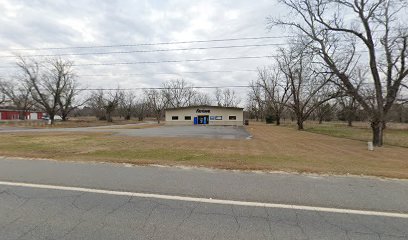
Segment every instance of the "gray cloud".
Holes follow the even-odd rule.
[[[3,14],[0,18],[0,43],[1,55],[20,54],[55,54],[64,53],[159,49],[184,47],[217,46],[243,44],[283,42],[285,39],[215,43],[203,43],[156,46],[125,47],[104,49],[76,49],[37,51],[16,51],[11,49],[22,48],[31,48],[108,45],[198,40],[265,36],[280,36],[280,32],[270,32],[266,30],[266,17],[280,12],[274,1],[249,1],[245,0],[231,1],[191,1],[187,0],[159,1],[98,1],[94,0],[82,1],[9,1],[0,2],[0,10]],[[79,77],[82,84],[88,87],[141,87],[160,86],[164,81],[182,77],[194,85],[206,86],[243,85],[256,77],[256,72],[209,73],[172,75],[149,75],[149,73],[253,69],[268,64],[268,59],[247,59],[243,60],[232,60],[130,65],[100,66],[76,66],[79,75],[94,74],[113,75],[108,77]],[[266,55],[273,54],[275,47],[220,49],[143,53],[81,56],[68,57],[77,64],[96,63],[176,60]],[[13,64],[14,58],[1,58],[1,65]],[[141,76],[114,76],[131,73],[148,74]],[[10,69],[0,69],[0,75],[10,74]]]

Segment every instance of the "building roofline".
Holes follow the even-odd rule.
[[[216,108],[229,109],[233,109],[242,110],[245,108],[237,107],[228,107],[220,106],[204,105],[194,105],[192,106],[180,107],[172,108],[168,108],[164,109],[167,111],[168,110],[177,110],[181,109],[196,108]]]

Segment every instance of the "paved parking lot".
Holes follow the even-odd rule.
[[[134,136],[159,137],[189,137],[196,138],[194,137],[206,138],[229,139],[245,139],[250,138],[250,134],[246,131],[244,127],[240,126],[162,126],[160,127],[152,128],[136,129],[132,131],[120,131],[117,133],[121,135]]]
[[[224,139],[249,139],[251,136],[243,126],[164,126],[138,129],[124,128],[120,127],[129,125],[113,125],[115,126],[93,127],[69,128],[28,129],[26,128],[16,128],[10,127],[4,128],[0,128],[0,133],[21,132],[112,132],[117,135],[127,136],[150,137],[186,137],[197,138]],[[133,124],[136,125],[143,125],[141,124]]]

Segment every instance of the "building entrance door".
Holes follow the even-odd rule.
[[[200,115],[202,116],[198,116],[198,124],[208,124],[209,122],[209,116],[207,115]]]

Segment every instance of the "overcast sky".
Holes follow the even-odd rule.
[[[151,50],[160,50],[182,48],[251,45],[285,43],[285,38],[196,43],[170,44],[146,46],[92,48],[40,50],[16,50],[38,48],[119,45],[133,44],[239,38],[274,36],[282,36],[279,32],[266,30],[266,17],[281,13],[275,1],[267,0],[250,1],[246,0],[224,1],[215,0],[197,1],[185,0],[163,1],[141,1],[133,0],[111,1],[69,1],[1,0],[0,5],[0,32],[1,66],[13,66],[16,59],[8,56],[15,54],[26,55],[109,52]],[[219,58],[263,56],[273,55],[276,46],[245,47],[224,49],[209,49],[176,51],[138,52],[122,54],[112,54],[72,56],[63,56],[73,60],[78,65],[75,69],[84,87],[120,87],[124,88],[141,87],[157,87],[167,80],[182,78],[196,86],[211,86],[244,85],[256,78],[256,68],[268,64],[268,58],[190,62],[96,66],[81,66],[81,64],[134,62]],[[11,68],[0,68],[1,76],[6,76],[16,69]],[[220,70],[234,72],[207,72]],[[108,76],[84,76],[86,75],[110,75]],[[179,73],[166,75],[157,73]],[[203,73],[185,73],[187,72],[205,72]],[[129,76],[125,74],[142,74]]]

